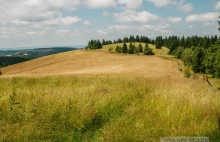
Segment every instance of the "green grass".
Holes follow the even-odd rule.
[[[77,75],[75,76],[65,76],[33,77],[34,78],[24,77],[0,78],[0,141],[159,141],[160,137],[165,136],[209,136],[211,141],[219,141],[218,125],[217,116],[220,112],[220,92],[212,89],[205,83],[198,80],[185,79],[179,80],[167,78],[152,78],[121,76],[115,76],[101,75],[93,76]]]

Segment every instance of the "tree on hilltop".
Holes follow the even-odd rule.
[[[127,47],[126,43],[124,42],[122,50],[123,53],[127,53],[128,50]]]
[[[138,50],[139,52],[143,52],[143,48],[141,43],[139,43],[138,48]]]
[[[147,43],[146,44],[144,50],[144,55],[154,55],[153,50],[150,48],[149,47]]]

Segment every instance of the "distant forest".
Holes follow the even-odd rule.
[[[76,50],[78,50],[77,48],[65,47],[54,47],[52,48],[40,48],[34,49],[16,50],[10,50],[0,51],[0,67],[3,67],[19,63],[27,61],[33,59],[39,58],[41,57],[55,54],[65,52]]]
[[[30,58],[24,57],[0,57],[0,67],[5,67],[6,66],[15,64],[23,62],[30,60]]]
[[[162,45],[170,49],[168,54],[172,55],[179,59],[181,59],[184,63],[186,65],[192,68],[192,70],[196,73],[200,73],[209,74],[213,76],[213,77],[220,78],[220,38],[216,35],[214,36],[207,36],[201,37],[197,36],[185,37],[172,36],[166,37],[159,36],[154,39],[151,39],[146,36],[136,36],[124,37],[123,39],[119,38],[120,39],[112,41],[110,40],[103,40],[102,43],[98,40],[91,40],[86,48],[87,49],[98,49],[102,48],[103,45],[106,45],[115,43],[140,42],[148,44],[155,44],[157,49],[161,49]]]

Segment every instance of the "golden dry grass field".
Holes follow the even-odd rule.
[[[2,68],[3,74],[0,78],[0,141],[75,141],[79,142],[84,141],[112,142],[137,141],[158,142],[161,137],[170,136],[196,136],[209,137],[210,141],[216,142],[220,141],[218,116],[220,116],[220,94],[219,90],[213,89],[205,81],[184,78],[184,74],[178,70],[178,63],[164,58],[172,58],[167,55],[168,49],[164,48],[160,50],[155,49],[153,45],[150,45],[156,54],[155,56],[143,56],[113,53],[108,53],[108,50],[111,46],[116,47],[117,44],[105,46],[102,50],[90,51],[82,50],[64,53],[45,57],[8,67]]]
[[[26,75],[46,75],[69,74],[114,74],[131,75],[149,77],[157,77],[168,76],[172,78],[180,78],[184,76],[178,70],[177,64],[171,61],[162,59],[154,56],[143,56],[124,54],[119,54],[115,53],[109,54],[107,51],[110,46],[116,47],[116,44],[104,47],[102,50],[96,51],[91,51],[81,50],[64,53],[49,56],[33,60],[23,63],[3,68],[2,71],[4,75],[19,75],[17,76]],[[165,56],[168,52],[166,48],[161,49],[163,50],[154,49],[155,55],[163,55]],[[153,48],[151,44],[150,47]]]

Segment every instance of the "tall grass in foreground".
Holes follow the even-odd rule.
[[[50,77],[28,78],[17,77],[13,78],[0,78],[0,141],[159,141],[160,137],[165,136],[209,136],[211,141],[220,141],[218,129],[217,115],[220,115],[220,93],[212,89],[206,84],[198,80],[194,80],[186,79],[178,80],[166,78],[143,78],[123,76],[101,76],[56,76]]]

